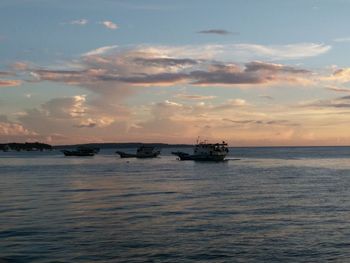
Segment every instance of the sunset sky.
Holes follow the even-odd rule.
[[[194,143],[198,136],[211,141],[227,141],[232,146],[325,145],[350,145],[350,0],[295,0],[291,1],[269,0],[216,1],[190,0],[177,1],[157,0],[138,1],[128,0],[1,0],[0,5],[0,142],[42,141],[52,144],[63,144],[97,142],[136,142]]]

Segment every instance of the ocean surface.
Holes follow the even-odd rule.
[[[153,159],[121,159],[113,152],[117,149],[103,150],[94,157],[64,157],[59,151],[47,152],[6,153],[0,152],[0,262],[174,262],[350,262],[350,147],[298,147],[294,148],[230,148],[229,161],[215,163],[205,162],[179,161],[169,153],[175,149],[162,149],[162,157]]]

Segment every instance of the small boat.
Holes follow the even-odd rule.
[[[193,154],[191,154],[183,152],[172,152],[172,154],[178,156],[180,160],[184,160],[205,161],[223,161],[228,153],[229,151],[226,142],[211,144],[212,143],[203,142],[199,142],[195,145],[193,150]]]
[[[160,150],[157,150],[156,147],[152,146],[148,146],[142,145],[137,149],[136,154],[129,153],[118,151],[115,152],[120,155],[121,158],[153,158],[157,157],[160,153]]]
[[[64,150],[62,151],[65,156],[93,156],[100,151],[99,150],[98,148],[92,148],[81,146],[74,150]]]

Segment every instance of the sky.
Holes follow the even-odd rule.
[[[0,143],[39,141],[55,145],[84,143],[123,142],[194,143],[198,137],[214,142],[225,140],[232,146],[295,146],[350,145],[350,15],[350,0],[295,0],[291,1],[269,0],[220,0],[216,1],[188,0],[2,0],[0,4]]]

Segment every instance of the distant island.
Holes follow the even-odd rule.
[[[36,142],[32,143],[27,142],[25,143],[13,143],[0,144],[0,151],[37,151],[52,150],[53,148],[54,147],[48,144]]]
[[[151,146],[159,148],[192,148],[195,146],[192,144],[179,144],[157,143],[144,143],[140,142],[106,143],[96,143],[78,144],[56,145],[50,145],[45,143],[35,142],[31,142],[19,143],[13,142],[11,143],[0,143],[0,152],[3,151],[5,152],[10,151],[44,151],[72,149],[76,149],[80,147],[85,147],[95,149],[113,149],[138,148],[141,146]],[[321,148],[326,147],[340,147],[338,148],[346,147],[350,147],[350,146],[237,146],[234,148],[286,148],[300,148],[317,147]]]
[[[146,146],[153,146],[159,148],[183,147],[193,147],[193,145],[183,144],[176,144],[156,143],[150,143],[132,142],[129,142],[125,143],[92,143],[86,144],[66,145],[57,145],[52,147],[55,149],[61,150],[59,149],[76,148],[82,146],[92,148],[108,149],[121,148],[137,148],[143,145]]]
[[[38,142],[30,143],[32,142],[18,143],[13,142],[11,143],[6,143],[0,144],[0,150],[5,152],[10,151],[42,151],[51,150],[74,149],[80,147],[97,148],[101,149],[130,148],[137,148],[142,145],[147,146],[153,146],[158,148],[185,147],[193,147],[192,145],[184,144],[177,144],[155,143],[143,143],[139,142],[117,143],[91,143],[85,144],[63,145],[58,145],[54,146],[47,144]]]

